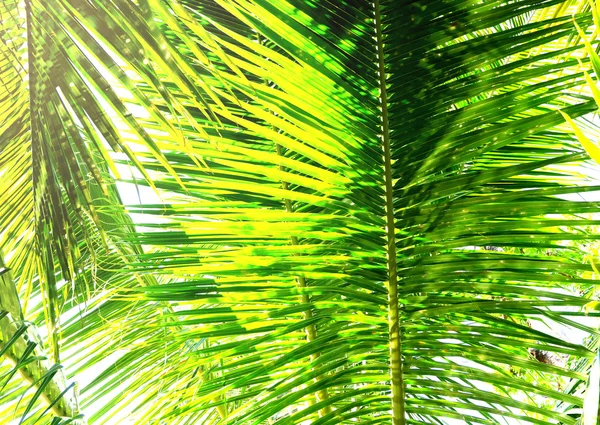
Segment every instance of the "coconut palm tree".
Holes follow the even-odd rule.
[[[598,203],[585,200],[585,194],[600,189],[588,176],[598,149],[593,140],[600,60],[595,50],[600,6],[592,1],[536,0],[3,0],[0,9],[0,247],[7,267],[0,267],[0,418],[1,423],[180,424],[436,424],[575,423],[598,420],[581,415],[589,369],[596,355],[597,340],[568,341],[552,332],[552,326],[596,336],[595,326],[579,319],[598,315],[589,305],[596,284],[594,268],[577,253],[582,244],[597,237],[580,230],[598,225]],[[598,401],[588,389],[585,410],[592,412]]]

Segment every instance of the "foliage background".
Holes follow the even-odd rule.
[[[10,273],[1,268],[0,319],[3,355],[0,418],[31,424],[85,412],[89,423],[119,424],[131,413],[133,423],[201,424],[373,424],[504,423],[516,420],[537,424],[576,424],[580,418],[588,369],[596,355],[598,329],[579,320],[595,292],[596,276],[587,257],[596,238],[597,203],[568,197],[600,189],[584,172],[594,152],[584,137],[596,135],[594,120],[571,127],[558,110],[574,119],[595,113],[599,64],[595,39],[600,15],[595,2],[547,0],[348,1],[188,0],[5,0],[0,6],[0,246]],[[74,390],[80,406],[65,398],[46,409],[67,386],[53,364],[65,364],[68,381],[93,374],[92,382]],[[590,334],[585,344],[569,342],[534,324],[541,319]],[[139,199],[117,188],[124,183],[136,189]],[[565,361],[540,362],[538,351]],[[23,336],[35,323],[40,336]]]

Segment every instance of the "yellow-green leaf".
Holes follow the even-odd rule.
[[[563,111],[559,111],[564,118],[571,126],[577,138],[584,148],[590,157],[595,161],[600,164],[600,148],[586,137],[583,133],[571,118]]]

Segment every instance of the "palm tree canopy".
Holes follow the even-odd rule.
[[[584,196],[600,189],[586,174],[600,157],[592,136],[596,121],[584,120],[598,109],[600,65],[595,39],[600,27],[600,2],[557,0],[4,0],[0,6],[0,250],[7,265],[0,268],[0,422],[120,424],[128,418],[135,424],[416,424],[597,423],[597,414],[581,417],[585,397],[586,411],[598,410],[598,398],[591,389],[597,381],[597,328],[580,318],[599,315],[590,305],[599,270],[582,255],[582,246],[595,247],[598,205]],[[558,337],[548,326],[576,330],[590,336],[583,344]],[[70,382],[85,381],[75,389],[61,377],[61,363]]]

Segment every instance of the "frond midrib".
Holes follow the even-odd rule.
[[[376,43],[378,66],[379,94],[381,118],[381,137],[383,146],[385,190],[386,231],[387,249],[387,270],[389,346],[390,354],[390,365],[392,404],[392,421],[394,425],[405,425],[404,384],[402,374],[402,358],[401,347],[397,281],[397,266],[395,236],[395,225],[393,201],[392,162],[391,154],[390,133],[388,118],[385,57],[381,11],[379,0],[375,0],[375,17]]]

